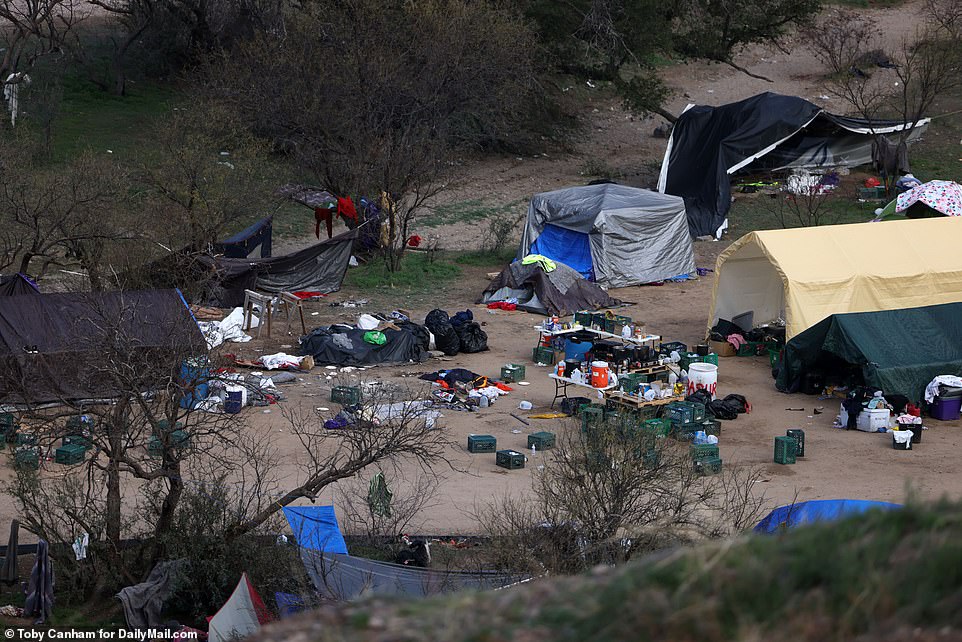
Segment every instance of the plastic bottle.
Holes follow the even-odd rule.
[[[675,383],[679,382],[678,381],[678,375],[673,371],[671,371],[668,378],[668,382],[670,387],[674,388]]]
[[[558,377],[564,377],[565,375],[565,363],[562,359],[558,362],[557,369],[557,373],[556,373]]]
[[[532,444],[531,448],[532,458],[534,458],[536,454],[536,445]]]

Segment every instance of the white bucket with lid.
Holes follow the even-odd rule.
[[[686,396],[691,394],[698,390],[707,390],[710,394],[712,399],[715,399],[717,383],[717,372],[718,368],[715,364],[697,362],[690,364],[688,372],[688,387],[686,392]]]

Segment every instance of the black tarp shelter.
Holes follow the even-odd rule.
[[[229,258],[247,258],[256,248],[260,247],[260,258],[272,257],[272,229],[273,217],[269,216],[258,221],[241,231],[229,237],[214,244],[214,251]]]
[[[783,392],[799,391],[804,375],[811,371],[834,372],[847,367],[861,373],[865,385],[875,386],[890,394],[902,394],[913,400],[921,400],[926,385],[939,374],[962,375],[962,302],[913,308],[832,315],[797,335],[787,343],[777,368],[776,387]]]
[[[27,294],[39,294],[40,290],[34,281],[21,273],[16,273],[11,275],[0,276],[0,296],[15,296]]]
[[[621,305],[621,301],[613,298],[598,285],[587,280],[578,272],[562,263],[557,263],[554,271],[546,272],[540,263],[524,264],[518,261],[508,265],[485,289],[477,303],[484,304],[515,298],[519,309],[536,314],[566,316],[580,310],[593,310]]]
[[[735,174],[796,168],[812,168],[853,167],[871,162],[873,141],[877,135],[896,132],[913,126],[900,121],[851,118],[834,115],[801,98],[766,92],[741,101],[720,106],[690,105],[675,123],[664,158],[657,191],[683,197],[691,234],[695,236],[718,236],[725,227],[731,200],[730,177]],[[910,140],[922,133],[930,120],[924,119],[915,124]]]
[[[148,389],[160,379],[177,373],[184,358],[206,352],[206,342],[180,292],[176,290],[148,290],[90,293],[61,293],[7,297],[0,306],[0,403],[40,403],[114,397],[118,391],[115,381],[119,361],[129,380]]]
[[[416,362],[426,360],[430,337],[427,328],[411,322],[394,321],[395,328],[387,328],[382,331],[387,341],[381,345],[374,344],[364,341],[365,330],[341,325],[318,327],[300,339],[299,354],[312,356],[317,365],[331,364],[345,366],[353,366]]]

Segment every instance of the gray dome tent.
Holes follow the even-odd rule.
[[[525,265],[517,261],[508,265],[491,283],[482,294],[477,303],[484,304],[515,298],[519,309],[536,314],[565,316],[581,310],[594,310],[622,305],[622,301],[613,298],[597,285],[588,281],[580,274],[563,263],[555,262],[556,268],[546,273],[540,263]]]
[[[518,255],[539,254],[569,266],[587,278],[608,287],[624,287],[657,281],[696,271],[683,198],[616,184],[602,184],[568,188],[534,195],[531,201]]]

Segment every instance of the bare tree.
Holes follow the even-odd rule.
[[[32,157],[30,148],[13,139],[1,145],[3,157],[0,163],[0,270],[15,265],[20,272],[43,277],[51,265],[80,265],[89,271],[92,286],[97,290],[100,286],[99,248],[105,243],[116,243],[132,236],[125,222],[124,171],[106,159],[84,154],[63,168],[43,168]],[[34,270],[36,261],[41,264]]]
[[[89,15],[89,10],[83,9],[83,3],[78,0],[0,0],[0,29],[5,45],[0,63],[0,79],[6,84],[9,73],[18,72],[29,72],[40,58],[53,54],[62,55],[68,45],[73,42],[77,25]]]
[[[503,561],[529,571],[562,572],[580,571],[599,563],[617,563],[630,559],[633,555],[706,537],[728,536],[746,529],[757,519],[763,500],[753,490],[759,472],[729,465],[719,473],[705,476],[693,463],[688,444],[656,436],[640,428],[637,418],[623,417],[611,421],[593,424],[585,432],[574,428],[560,435],[555,450],[546,451],[533,481],[534,498],[530,501],[508,497],[481,509],[482,525],[502,539]]]
[[[526,115],[527,100],[535,94],[534,64],[527,27],[506,10],[484,2],[445,0],[413,3],[397,1],[351,0],[335,2],[324,0],[306,6],[289,17],[283,35],[261,34],[238,47],[237,54],[213,59],[202,81],[205,87],[293,157],[324,188],[339,195],[363,195],[382,202],[386,223],[383,230],[386,263],[392,271],[399,268],[410,224],[429,198],[445,186],[442,177],[454,149],[475,148],[510,138]]]
[[[388,510],[381,510],[369,497],[370,487],[366,479],[356,478],[339,489],[339,505],[345,516],[344,531],[371,547],[382,547],[387,543],[392,551],[398,544],[398,536],[405,533],[421,532],[425,512],[437,504],[437,493],[441,478],[438,474],[407,476],[399,469],[386,475],[386,483],[393,488]]]
[[[854,67],[864,53],[877,48],[880,31],[876,21],[862,13],[841,9],[831,9],[825,13],[816,21],[802,30],[807,49],[824,65],[830,75],[835,76],[851,74]]]

